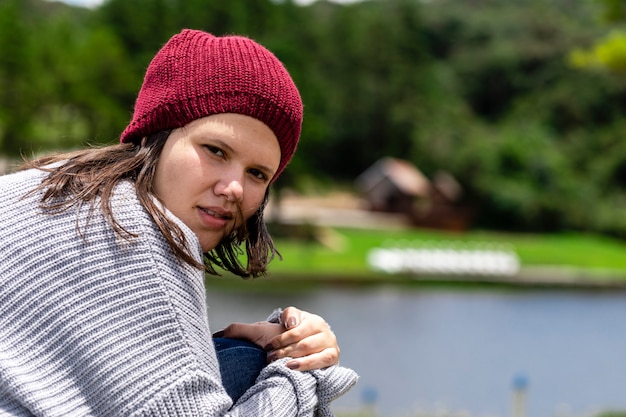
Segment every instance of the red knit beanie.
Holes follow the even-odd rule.
[[[281,173],[295,152],[301,131],[303,107],[298,90],[283,64],[267,49],[250,39],[239,36],[218,37],[202,31],[186,29],[171,38],[155,56],[148,67],[143,84],[136,100],[132,120],[121,135],[121,142],[139,141],[144,137],[160,131],[181,127],[196,119],[219,113],[236,113],[250,116],[265,123],[276,135],[281,151],[280,165],[272,181]]]

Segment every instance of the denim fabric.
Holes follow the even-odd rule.
[[[227,392],[235,403],[244,392],[255,383],[256,379],[261,371],[266,366],[267,360],[267,355],[265,351],[258,346],[250,342],[236,339],[222,338],[213,338],[222,377],[222,382]]]

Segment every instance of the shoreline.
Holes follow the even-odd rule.
[[[359,287],[394,286],[422,288],[433,287],[452,287],[469,289],[480,288],[522,290],[526,289],[547,290],[626,291],[626,271],[544,266],[522,267],[518,274],[509,276],[479,275],[424,274],[420,275],[402,274],[390,274],[369,272],[361,275],[334,273],[330,274],[281,272],[270,272],[267,276],[254,279],[244,279],[224,273],[221,277],[207,276],[206,280],[207,286],[247,290],[283,290],[287,291],[313,289],[320,286]]]

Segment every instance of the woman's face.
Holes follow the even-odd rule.
[[[198,119],[181,128],[173,130],[166,142],[157,163],[153,186],[156,195],[170,211],[187,225],[197,235],[204,253],[215,248],[227,233],[243,224],[261,205],[267,188],[279,165],[281,153],[277,139],[272,130],[259,120],[240,114],[225,113],[213,115]]]

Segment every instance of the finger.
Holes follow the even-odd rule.
[[[272,339],[271,343],[274,349],[282,348],[299,342],[309,337],[320,334],[327,338],[327,342],[325,347],[331,347],[336,345],[336,339],[334,334],[331,330],[329,325],[319,316],[314,315],[308,314],[303,314],[302,322],[296,327],[290,329]]]
[[[259,327],[252,324],[244,323],[232,323],[225,328],[222,332],[222,337],[228,338],[248,340],[248,341],[256,342],[261,336],[261,331]]]
[[[324,348],[330,347],[334,347],[338,344],[336,338],[327,323],[317,316],[310,317],[306,316],[304,320],[296,327],[286,331],[274,337],[269,343],[268,350],[280,349],[297,344],[316,335],[318,340],[322,340],[320,344],[321,348],[315,351],[308,352],[311,353],[316,353]],[[299,345],[304,347],[305,350],[307,345]]]
[[[329,347],[335,347],[327,340],[326,336],[320,334],[318,335],[313,335],[306,338],[290,344],[287,344],[277,348],[272,347],[270,354],[277,357],[275,359],[286,357],[301,357],[317,353]],[[273,346],[276,343],[272,343]]]
[[[340,355],[339,347],[336,343],[330,343],[328,336],[320,334],[318,335],[309,337],[297,343],[279,349],[271,350],[268,354],[268,361],[273,361],[278,359],[287,357],[296,359],[301,358],[305,359],[311,356],[314,358],[322,352],[330,353],[334,363],[337,363]]]
[[[294,345],[306,339],[324,333],[318,329],[303,323],[297,327],[287,330],[271,339],[269,344],[272,350],[285,348],[291,345]]]
[[[267,345],[269,340],[273,339],[276,335],[283,331],[282,326],[265,322],[259,322],[251,324],[243,323],[232,323],[223,330],[223,337],[248,340],[262,347]]]
[[[282,322],[286,329],[291,329],[297,326],[302,322],[303,316],[303,312],[295,307],[289,306],[283,310],[281,318]]]
[[[294,370],[305,371],[324,368],[338,363],[339,353],[336,349],[328,348],[318,353],[304,357],[291,360],[285,363],[287,367]]]

